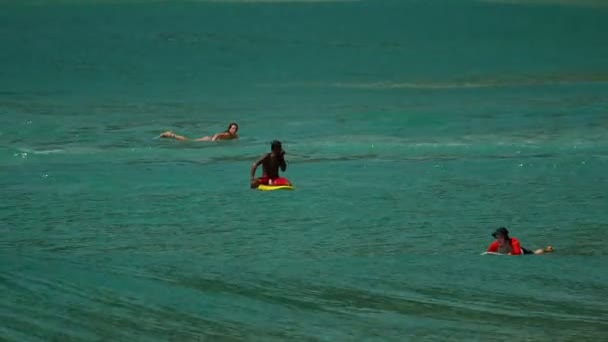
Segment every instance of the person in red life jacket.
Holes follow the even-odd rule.
[[[252,189],[256,188],[260,185],[286,185],[290,186],[291,184],[287,179],[279,176],[279,169],[283,172],[285,172],[287,167],[284,156],[285,156],[285,152],[282,148],[281,142],[275,139],[271,144],[271,152],[264,155],[251,166],[251,182],[250,184]],[[262,177],[255,178],[256,171],[259,165],[262,165],[263,169]]]
[[[500,227],[491,235],[497,239],[489,245],[487,252],[491,252],[496,253],[512,255],[525,255],[532,254],[536,255],[553,252],[553,249],[550,245],[543,249],[538,249],[534,251],[529,250],[521,247],[519,240],[513,237],[509,237],[509,231],[504,227]]]

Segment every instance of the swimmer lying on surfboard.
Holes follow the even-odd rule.
[[[238,130],[238,123],[233,122],[228,125],[227,130],[223,132],[215,134],[214,136],[207,136],[200,138],[192,140],[194,141],[213,141],[224,140],[239,139],[237,134]],[[166,131],[159,136],[162,138],[171,138],[182,141],[188,140],[186,137],[178,135],[170,131]]]
[[[282,145],[280,141],[274,140],[271,144],[271,152],[264,155],[252,165],[250,174],[251,188],[254,189],[261,185],[286,185],[291,186],[291,183],[285,178],[279,176],[279,168],[282,172],[286,171],[285,152],[282,148]],[[259,165],[262,165],[263,169],[262,177],[255,178],[256,171]]]
[[[495,231],[492,235],[496,240],[490,244],[487,250],[488,253],[498,254],[515,255],[527,255],[532,254],[536,255],[553,252],[553,248],[551,246],[547,246],[546,248],[533,251],[526,249],[520,246],[520,242],[515,237],[509,237],[509,232],[505,227],[501,227]]]

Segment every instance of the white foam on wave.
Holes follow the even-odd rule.
[[[17,148],[18,151],[22,153],[35,154],[39,154],[44,155],[49,154],[64,153],[65,151],[66,150],[58,149],[42,150],[38,150],[26,148]]]
[[[401,148],[407,149],[416,148],[430,148],[434,149],[447,148],[466,148],[472,145],[470,142],[449,140],[443,141],[423,141],[415,139],[391,136],[375,135],[363,135],[359,136],[351,135],[343,135],[339,136],[334,136],[329,139],[309,139],[295,143],[290,143],[288,147],[298,150],[301,147],[307,150],[313,149],[314,150],[336,149],[341,150],[345,148],[392,151]]]
[[[337,151],[364,150],[375,153],[391,153],[395,151],[440,151],[444,149],[466,151],[485,151],[489,153],[495,149],[503,151],[507,149],[517,154],[537,153],[545,149],[553,150],[560,149],[583,148],[596,148],[598,143],[589,141],[579,141],[575,144],[571,139],[560,139],[539,136],[533,137],[523,137],[504,135],[480,134],[478,135],[469,135],[457,137],[433,138],[428,139],[423,137],[404,137],[377,135],[343,135],[326,138],[308,138],[297,142],[289,143],[287,147],[294,150]]]
[[[22,147],[17,147],[15,148],[20,154],[41,155],[69,154],[73,155],[84,154],[92,155],[90,154],[98,154],[108,150],[103,149],[90,147],[78,147],[60,148],[46,149],[42,148]]]

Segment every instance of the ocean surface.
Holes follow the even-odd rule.
[[[599,341],[608,339],[608,5],[603,1],[471,1],[290,1],[0,0],[0,340],[5,341],[275,341],[424,341]],[[282,140],[289,165],[284,175],[294,183],[295,191],[263,192],[249,189],[250,164],[268,150],[273,139]],[[480,256],[492,241],[491,232],[503,225],[530,250],[552,245],[554,254],[518,257]],[[194,139],[223,131],[231,120],[239,123],[241,140],[225,142],[182,142],[156,138],[167,129]]]

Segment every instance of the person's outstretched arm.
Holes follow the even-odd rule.
[[[266,154],[261,157],[255,162],[252,165],[251,169],[250,176],[252,179],[255,178],[255,173],[257,169],[258,166],[263,163],[263,161],[269,156]]]
[[[231,135],[232,134],[225,132],[221,132],[223,133],[218,133],[214,135],[211,139],[211,141],[216,141],[222,139],[228,139]]]
[[[258,180],[256,180],[255,175],[257,169],[259,165],[263,163],[264,161],[268,156],[266,153],[264,156],[263,156],[258,160],[252,164],[250,172],[250,180],[251,188],[256,188],[259,184],[258,185]]]

